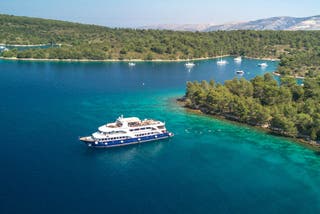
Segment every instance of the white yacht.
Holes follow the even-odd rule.
[[[240,62],[242,61],[242,57],[241,56],[237,56],[239,57],[234,58],[234,61],[239,63]]]
[[[227,60],[222,59],[222,49],[220,52],[220,58],[217,62],[217,65],[223,65],[227,64]]]
[[[127,64],[131,67],[133,67],[137,64],[133,62],[130,62]]]
[[[258,66],[261,67],[267,67],[269,65],[267,63],[263,62],[264,63],[259,63]]]
[[[222,59],[222,52],[221,50],[220,60],[217,61],[217,65],[223,65],[227,64],[227,61]]]
[[[164,122],[159,121],[151,119],[147,119],[141,120],[136,117],[131,117],[125,118],[121,115],[116,121],[112,123],[108,123],[98,128],[98,131],[94,132],[91,136],[82,137],[78,140],[85,142],[89,147],[103,148],[110,147],[121,146],[140,143],[159,140],[168,138],[173,137],[173,133],[167,131]]]
[[[222,59],[221,57],[221,59],[217,61],[218,66],[219,65],[223,65],[227,64],[227,61]]]
[[[186,64],[185,62],[185,67],[188,68],[192,68],[196,65],[192,62],[187,62]]]

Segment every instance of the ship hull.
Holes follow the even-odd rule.
[[[173,137],[173,134],[169,132],[168,132],[160,134],[147,136],[140,137],[127,139],[122,140],[106,141],[101,141],[85,140],[81,140],[82,139],[87,139],[85,138],[81,138],[79,139],[82,141],[89,147],[96,148],[106,148],[123,146],[135,144],[143,143],[147,142],[156,141]]]

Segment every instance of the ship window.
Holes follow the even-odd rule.
[[[164,129],[164,126],[158,126],[159,129]]]

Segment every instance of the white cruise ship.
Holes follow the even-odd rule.
[[[84,137],[80,137],[80,140],[86,143],[90,147],[94,147],[101,148],[110,147],[121,146],[152,141],[173,137],[173,133],[167,131],[164,122],[159,121],[151,119],[147,119],[141,120],[136,117],[131,117],[125,118],[121,115],[115,122],[104,125],[99,127],[97,131],[90,136]]]

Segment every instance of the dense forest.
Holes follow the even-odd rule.
[[[315,77],[319,75],[320,73],[320,46],[315,46],[311,49],[297,50],[292,50],[286,54],[284,54],[279,58],[281,59],[278,70],[277,72],[283,75],[299,76],[304,77],[304,76],[311,77]]]
[[[61,47],[57,48],[20,50],[13,49],[2,53],[3,57],[34,58],[63,59],[91,59],[95,60],[116,59],[142,59],[146,60],[159,59],[184,59],[193,58],[212,57],[220,55],[239,55],[251,57],[261,57],[280,58],[281,60],[279,72],[283,74],[300,75],[307,73],[313,76],[319,71],[320,53],[320,31],[229,31],[207,32],[180,32],[160,30],[118,29],[99,26],[35,18],[0,15],[0,43],[5,44],[61,44]]]
[[[230,80],[226,81],[224,85],[220,84],[216,84],[213,80],[209,82],[204,81],[200,82],[188,82],[185,97],[185,106],[195,109],[199,109],[207,114],[223,116],[225,118],[252,125],[268,128],[272,131],[282,135],[293,137],[303,138],[307,140],[320,140],[320,76],[313,78],[306,78],[303,85],[298,85],[296,79],[292,77],[285,77],[281,78],[280,85],[269,72],[263,76],[258,76],[249,81],[243,78]]]

